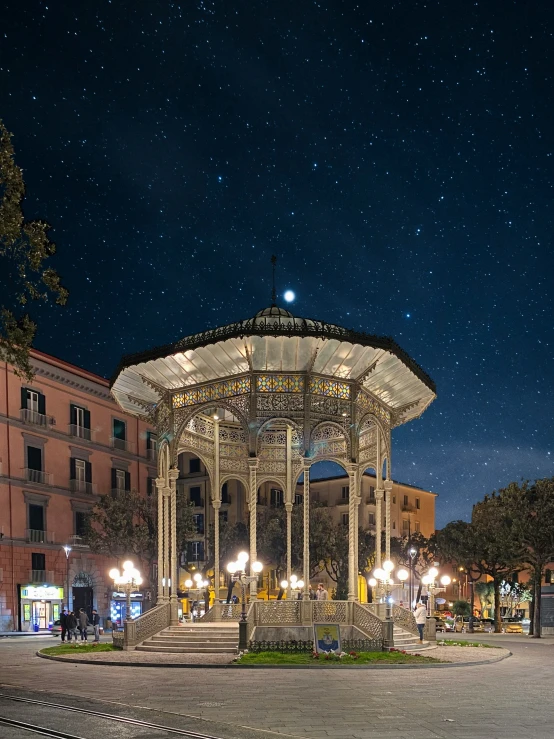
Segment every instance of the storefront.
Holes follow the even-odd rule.
[[[47,630],[60,616],[64,595],[64,588],[50,585],[25,585],[19,587],[19,630],[23,631],[42,630]]]
[[[113,590],[110,605],[110,617],[113,622],[121,625],[126,618],[126,594],[122,592],[114,591]],[[141,615],[143,608],[143,593],[137,592],[131,592],[131,617],[134,619]]]

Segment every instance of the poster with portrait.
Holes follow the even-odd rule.
[[[23,620],[26,621],[30,621],[31,619],[31,605],[29,604],[23,604],[23,611],[24,615]]]
[[[314,651],[321,653],[333,651],[341,653],[340,624],[314,624]]]

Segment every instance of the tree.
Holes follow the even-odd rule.
[[[545,566],[554,559],[554,477],[537,480],[532,485],[527,482],[520,484],[512,483],[501,492],[501,497],[511,525],[514,537],[521,544],[521,560],[530,567],[532,572],[533,616],[531,635],[536,638],[541,637],[541,584]]]
[[[11,135],[0,120],[0,273],[5,284],[2,294],[2,299],[8,299],[11,307],[0,303],[0,358],[14,366],[16,374],[29,380],[34,376],[29,359],[29,351],[36,333],[36,325],[24,310],[30,301],[47,301],[52,295],[58,305],[65,305],[69,293],[61,284],[59,275],[53,268],[44,266],[44,262],[55,253],[55,246],[48,238],[49,225],[41,220],[25,221],[22,210],[22,203],[25,193],[22,170],[15,164]]]
[[[481,613],[483,616],[487,615],[490,608],[493,608],[494,602],[494,587],[492,582],[486,582],[482,581],[475,583],[475,592],[479,598],[481,606]]]
[[[84,537],[84,543],[90,546],[91,551],[119,558],[130,556],[137,558],[142,565],[146,564],[152,590],[156,591],[157,583],[152,580],[152,567],[157,558],[157,501],[156,496],[143,497],[133,490],[115,496],[103,494],[92,510],[88,520],[87,530]],[[187,503],[183,492],[177,491],[177,548],[179,552],[186,550],[187,544],[196,533],[191,504]]]
[[[455,616],[471,616],[471,606],[468,601],[464,600],[456,600],[453,605],[452,609]]]

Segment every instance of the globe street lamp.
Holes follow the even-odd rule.
[[[134,566],[133,562],[129,560],[123,563],[123,571],[120,573],[119,569],[115,568],[109,571],[109,576],[114,582],[117,589],[122,589],[126,596],[126,622],[132,621],[131,608],[131,592],[140,586],[143,581],[139,571]]]
[[[246,594],[246,586],[251,583],[257,581],[258,575],[263,569],[263,564],[257,561],[251,563],[250,567],[251,575],[246,575],[245,568],[249,558],[248,553],[243,551],[239,553],[237,561],[228,563],[227,570],[231,577],[232,582],[239,582],[241,586],[241,617],[239,623],[239,650],[242,651],[247,648],[247,641],[246,637],[247,633]]]
[[[66,603],[66,607],[69,614],[69,556],[72,549],[69,545],[62,546],[66,556],[66,598],[65,596]]]
[[[195,594],[195,599],[197,602],[200,600],[200,596],[203,590],[205,590],[209,585],[209,581],[204,579],[200,573],[196,573],[194,576],[194,584],[192,579],[187,579],[184,584],[187,589]],[[190,607],[191,618],[194,622],[194,616],[192,607]],[[190,595],[189,600],[190,602]]]
[[[386,560],[380,568],[376,568],[373,573],[373,577],[368,582],[373,588],[379,581],[384,589],[385,593],[386,612],[385,621],[385,646],[389,647],[393,647],[393,630],[392,607],[391,588],[394,583],[392,576],[395,567],[392,561]],[[409,573],[403,568],[397,571],[397,577],[401,582],[403,587],[405,580],[409,578]]]
[[[296,598],[298,598],[298,592],[304,588],[304,581],[298,579],[296,575],[291,575],[290,580],[290,590],[293,597],[296,593]],[[285,580],[281,581],[280,586],[284,591],[288,591],[289,585],[289,581]]]
[[[443,575],[440,579],[440,585],[438,584],[437,579],[439,575],[439,571],[436,567],[432,567],[422,578],[422,584],[426,585],[430,598],[430,613],[433,617],[435,609],[435,598],[438,593],[446,591],[446,587],[451,583],[451,578],[447,575]]]
[[[410,611],[414,607],[413,601],[414,579],[414,559],[417,555],[417,551],[414,547],[410,548],[408,553],[410,558],[410,574],[409,595],[410,605],[409,604]]]

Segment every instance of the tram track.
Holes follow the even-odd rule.
[[[97,719],[103,719],[128,725],[143,729],[148,729],[159,732],[164,732],[194,739],[223,739],[213,735],[175,727],[167,726],[160,724],[98,711],[40,700],[9,695],[0,693],[0,700],[4,700],[38,706],[49,709],[59,710],[88,715]],[[53,729],[42,727],[0,716],[0,724],[21,728],[30,732],[59,739],[85,739],[85,737],[80,737]]]

